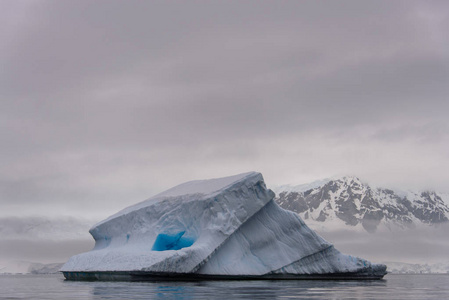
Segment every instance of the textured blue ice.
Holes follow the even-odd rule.
[[[186,237],[184,237],[185,231],[181,231],[181,232],[173,234],[166,234],[162,233],[158,235],[156,239],[152,248],[153,251],[178,250],[183,248],[190,247],[195,241],[194,239]]]

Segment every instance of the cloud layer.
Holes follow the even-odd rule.
[[[186,180],[224,176],[252,170],[262,171],[268,184],[298,183],[339,174],[354,174],[371,182],[405,188],[435,188],[448,192],[449,145],[448,96],[449,88],[449,7],[446,1],[337,1],[286,1],[279,3],[268,1],[125,1],[3,1],[1,5],[0,84],[0,205],[4,216],[33,214],[90,216],[100,218]]]

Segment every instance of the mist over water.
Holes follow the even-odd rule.
[[[414,229],[410,229],[386,231],[381,231],[373,233],[361,232],[345,229],[331,231],[317,230],[318,233],[328,241],[334,244],[336,248],[345,253],[363,257],[369,260],[386,262],[391,261],[414,263],[426,263],[449,262],[449,241],[448,236],[449,224],[441,224],[440,226],[422,227]]]
[[[8,266],[8,272],[26,272],[26,268],[15,267],[19,262],[60,263],[67,261],[69,257],[92,249],[95,242],[87,230],[99,220],[91,221],[72,219],[67,220],[36,217],[32,219],[15,217],[17,218],[0,218],[0,235],[2,239],[0,246],[0,268]],[[361,232],[345,229],[324,230],[305,220],[308,225],[324,238],[335,245],[341,252],[364,258],[374,262],[398,262],[423,264],[428,263],[449,263],[449,240],[446,235],[449,230],[449,224],[441,224],[436,227],[424,227],[407,230],[379,231],[373,233]]]

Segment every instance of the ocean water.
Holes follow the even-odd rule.
[[[88,282],[65,281],[62,275],[0,275],[0,299],[385,299],[449,299],[449,274],[435,275],[386,275],[384,280],[362,281],[329,281],[313,280],[263,281],[224,281],[170,282]]]

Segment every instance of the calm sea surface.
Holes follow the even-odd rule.
[[[305,280],[291,281],[212,281],[190,282],[83,282],[65,281],[62,275],[0,275],[0,299],[386,299],[449,299],[449,275],[387,275],[384,280],[370,281],[309,281]]]

